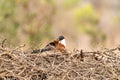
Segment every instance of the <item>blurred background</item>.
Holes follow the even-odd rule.
[[[44,46],[49,42],[56,38],[60,35],[64,35],[66,39],[67,44],[67,48],[70,50],[75,48],[78,49],[83,49],[87,50],[99,48],[104,47],[111,48],[119,45],[120,43],[120,14],[120,0],[0,0],[0,40],[2,43],[2,40],[7,39],[7,43],[11,45],[12,46],[17,46],[22,44],[26,44],[27,46],[35,48],[39,48]]]

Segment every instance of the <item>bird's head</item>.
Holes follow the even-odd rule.
[[[66,45],[66,44],[64,36],[59,36],[57,39],[59,42],[60,43],[64,45],[65,47]]]

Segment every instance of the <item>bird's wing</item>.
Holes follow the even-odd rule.
[[[49,51],[55,49],[55,43],[53,42],[51,42],[47,45],[42,49],[41,48],[41,52]]]

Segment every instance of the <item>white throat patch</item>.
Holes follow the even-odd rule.
[[[59,42],[65,46],[66,46],[66,44],[65,39],[64,39]]]

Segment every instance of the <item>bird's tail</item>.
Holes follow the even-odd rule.
[[[45,49],[41,49],[41,54],[43,52],[50,51],[52,49],[50,48],[43,48]]]
[[[35,49],[37,50],[33,50],[32,53],[40,53],[41,51],[41,49]]]
[[[41,49],[33,50],[32,53],[41,53],[44,52],[52,50],[49,48],[45,49],[47,48],[45,48],[43,49]]]

